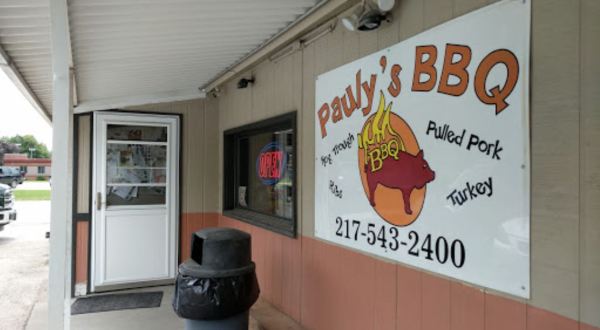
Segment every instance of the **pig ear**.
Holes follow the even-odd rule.
[[[423,150],[420,150],[417,155],[417,158],[423,159],[424,153],[423,155]]]

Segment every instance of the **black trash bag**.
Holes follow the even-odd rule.
[[[186,319],[201,320],[214,320],[223,319],[246,311],[255,303],[258,298],[260,292],[258,282],[255,273],[251,272],[246,274],[220,278],[201,278],[180,274],[177,278],[173,303],[173,307],[178,316]]]

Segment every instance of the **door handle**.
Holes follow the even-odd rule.
[[[96,206],[97,210],[101,210],[102,202],[102,195],[99,191],[97,194],[96,201]]]

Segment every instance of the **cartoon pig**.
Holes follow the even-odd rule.
[[[386,158],[383,162],[381,169],[375,172],[370,171],[370,163],[365,165],[364,169],[369,190],[369,200],[371,205],[375,207],[375,191],[378,184],[394,189],[399,189],[402,191],[405,213],[412,214],[410,203],[410,196],[413,190],[422,188],[426,184],[434,180],[435,176],[435,172],[429,168],[427,161],[423,157],[423,150],[420,150],[416,156],[410,154],[405,152],[399,152],[397,160],[392,157]]]

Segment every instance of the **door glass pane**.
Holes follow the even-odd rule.
[[[142,126],[120,125],[108,125],[107,130],[107,138],[110,140],[123,140],[140,141],[163,142],[167,142],[167,128],[158,126]]]
[[[107,206],[146,205],[164,205],[166,201],[167,167],[167,128],[158,126],[114,125],[108,125],[107,129],[106,162],[106,200]],[[122,141],[131,141],[131,143],[124,142]]]
[[[132,205],[160,205],[165,204],[166,198],[166,187],[151,187],[143,186],[145,187],[133,186],[107,186],[107,206]]]
[[[166,165],[167,147],[160,145],[119,144],[107,143],[107,184],[124,183],[166,183]]]

